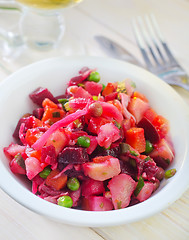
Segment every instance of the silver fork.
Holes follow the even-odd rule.
[[[146,64],[147,69],[164,80],[166,83],[179,86],[189,91],[189,77],[184,69],[180,65],[175,58],[172,53],[164,39],[162,34],[160,30],[154,15],[152,13],[151,15],[147,15],[143,17],[138,17],[133,20],[133,28],[135,37],[140,50],[142,54],[144,60]]]

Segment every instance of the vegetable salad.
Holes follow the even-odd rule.
[[[26,176],[26,181],[30,181],[33,193],[45,200],[64,207],[94,211],[105,211],[125,208],[146,200],[156,191],[164,177],[171,177],[176,173],[175,169],[166,171],[174,159],[174,149],[169,133],[169,122],[152,108],[146,96],[137,90],[134,83],[128,79],[121,82],[109,83],[105,85],[100,83],[100,75],[96,70],[85,67],[79,71],[78,75],[70,79],[66,89],[61,96],[54,96],[48,88],[39,87],[28,96],[37,105],[32,113],[25,113],[19,120],[13,134],[15,141],[3,149],[9,161],[10,169],[15,174],[21,174]]]

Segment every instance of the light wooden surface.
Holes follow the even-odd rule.
[[[132,17],[152,12],[156,15],[161,29],[164,34],[166,39],[174,54],[184,68],[189,72],[189,0],[105,0],[85,0],[78,7],[66,10],[65,15],[66,22],[69,29],[83,46],[84,51],[76,52],[76,54],[83,54],[103,56],[105,55],[101,50],[93,39],[95,35],[102,34],[112,38],[127,48],[140,60],[142,59],[135,43],[130,24]],[[37,240],[66,239],[71,240],[75,239],[80,240],[100,240],[104,239],[109,240],[123,240],[127,239],[132,240],[160,240],[185,240],[189,239],[189,190],[186,191],[181,198],[164,211],[154,216],[142,221],[121,226],[100,228],[85,228],[75,227],[55,222],[38,215],[23,207],[16,202],[0,189],[0,240]],[[189,92],[175,86],[175,89],[183,98],[185,102],[189,105]],[[8,24],[10,18],[0,10],[0,23]],[[0,80],[3,80],[9,74],[0,67]],[[1,56],[0,58],[0,64],[3,63]]]

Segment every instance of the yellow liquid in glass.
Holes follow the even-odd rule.
[[[29,7],[44,9],[54,9],[65,8],[71,6],[72,6],[82,1],[83,0],[15,0],[18,2]]]

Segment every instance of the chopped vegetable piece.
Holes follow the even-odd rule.
[[[79,189],[80,185],[80,183],[77,178],[73,177],[71,178],[69,178],[67,182],[67,187],[72,191],[77,191]]]
[[[146,139],[146,144],[145,153],[148,154],[151,152],[152,152],[153,148],[153,146],[151,142],[147,140]]]
[[[99,102],[96,102],[92,103],[89,107],[89,112],[92,116],[96,117],[100,117],[102,115],[103,109],[100,103]]]
[[[80,117],[88,113],[88,108],[86,108],[82,110],[79,110],[76,112],[66,116],[66,117],[53,124],[41,137],[39,140],[34,143],[32,147],[37,150],[41,149],[42,147],[46,142],[48,138],[52,133],[58,129],[58,128],[63,127],[74,121]]]
[[[77,140],[77,145],[87,148],[90,146],[90,138],[85,136],[80,136]]]
[[[126,131],[126,143],[128,143],[130,145],[139,152],[141,153],[145,151],[146,145],[146,143],[144,135],[144,130],[143,128],[139,128],[133,127]]]
[[[100,80],[100,74],[97,72],[91,72],[88,78],[89,81],[99,82]]]
[[[144,185],[144,181],[142,177],[140,176],[135,190],[134,193],[135,196],[139,196],[138,195],[143,187]]]
[[[61,173],[58,169],[54,169],[56,170],[51,171],[49,175],[47,177],[45,181],[46,185],[51,187],[56,190],[59,190],[65,187],[67,182],[67,176],[63,173]]]
[[[42,172],[39,173],[40,177],[46,179],[49,174],[50,174],[51,170],[51,168],[49,167],[45,167],[47,168],[44,168]]]
[[[171,170],[167,170],[165,173],[165,178],[170,178],[175,175],[176,171],[176,169],[169,169]]]
[[[62,196],[58,198],[58,205],[64,207],[71,208],[73,204],[73,201],[71,197],[69,196]]]

